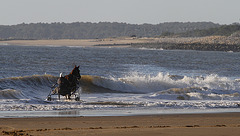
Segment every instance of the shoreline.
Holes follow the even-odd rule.
[[[68,46],[85,47],[97,47],[110,48],[114,47],[119,48],[146,48],[155,49],[178,50],[188,50],[211,51],[225,51],[240,52],[240,37],[213,36],[209,36],[207,37],[196,37],[192,38],[180,37],[175,38],[171,37],[159,38],[142,38],[122,37],[116,38],[94,39],[70,39],[48,40],[12,40],[0,41],[0,45],[14,45],[35,46],[65,46],[70,47]]]
[[[109,45],[109,46],[113,46],[115,45],[119,47],[125,47],[130,45],[128,44],[138,43],[142,43],[149,42],[149,39],[143,39],[125,38],[107,38],[105,39],[68,39],[50,40],[14,40],[0,41],[0,45],[16,45],[35,46],[72,46],[89,47],[93,47]]]
[[[29,118],[0,118],[0,134],[5,135],[71,135],[75,136],[80,135],[97,135],[101,136],[122,135],[136,135],[140,136],[147,135],[155,136],[160,135],[182,135],[186,136],[195,135],[229,135],[236,136],[240,134],[240,113],[207,113],[205,114],[177,114],[155,115],[127,116],[110,116],[88,117],[49,117],[41,118],[43,117]]]
[[[205,110],[199,109],[191,109],[193,110],[185,109],[162,109],[154,108],[156,109],[150,108],[139,110],[141,109],[136,110],[132,109],[123,110],[125,109],[105,110],[86,110],[82,109],[76,110],[65,110],[45,111],[1,111],[0,114],[0,118],[28,118],[37,117],[41,118],[50,117],[56,118],[54,117],[82,117],[80,116],[89,117],[94,117],[107,116],[111,117],[120,116],[138,116],[159,115],[173,115],[194,114],[213,114],[234,113],[240,113],[240,112],[239,108],[235,108],[219,109],[218,110],[214,109],[203,109]]]

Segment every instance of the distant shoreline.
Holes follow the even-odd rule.
[[[203,37],[187,38],[181,37],[173,38],[169,37],[161,38],[140,38],[124,37],[116,38],[94,39],[70,39],[48,40],[12,40],[0,41],[0,45],[15,45],[36,46],[69,46],[92,47],[114,47],[123,48],[127,47],[136,48],[152,48],[156,49],[177,50],[189,50],[212,51],[225,51],[240,52],[240,37],[236,37],[216,36],[211,36],[207,37]]]
[[[143,39],[125,38],[107,38],[103,39],[68,39],[50,40],[10,40],[0,41],[0,45],[16,45],[35,46],[73,46],[92,47],[96,46],[107,45],[111,46],[118,45],[118,47],[125,47],[130,45],[128,44],[139,43],[144,43],[149,42],[148,39]]]

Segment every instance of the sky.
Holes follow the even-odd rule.
[[[133,24],[142,24],[146,23],[151,24],[157,24],[167,22],[212,22],[222,24],[231,24],[236,22],[240,23],[240,0],[0,0],[0,25],[12,25],[24,23],[37,23],[41,22],[44,23],[63,22],[67,23],[78,22],[123,22]]]

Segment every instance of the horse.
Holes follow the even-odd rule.
[[[79,67],[81,66],[76,66],[76,64],[73,70],[72,70],[70,74],[66,75],[63,77],[61,73],[60,76],[57,81],[57,82],[54,86],[54,88],[57,84],[58,86],[53,90],[52,90],[48,96],[48,100],[51,100],[51,95],[58,94],[59,101],[60,99],[60,95],[65,96],[67,100],[68,99],[71,99],[71,95],[74,94],[78,90],[79,86],[79,81],[81,78]],[[76,98],[74,99],[78,101],[79,99],[78,97],[74,97]]]

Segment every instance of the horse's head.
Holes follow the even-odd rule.
[[[71,73],[69,73],[77,77],[77,78],[79,81],[81,77],[80,73],[79,66],[76,66],[75,64],[75,66]]]

